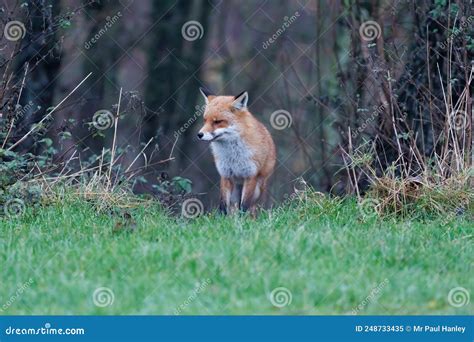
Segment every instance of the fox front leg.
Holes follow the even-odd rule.
[[[220,212],[226,215],[229,211],[231,203],[231,198],[233,186],[233,182],[229,179],[222,177],[221,176],[220,189],[220,207],[219,205]]]
[[[241,201],[241,209],[244,213],[250,209],[253,215],[255,215],[255,205],[257,200],[260,196],[260,188],[258,184],[257,177],[252,177],[245,180],[244,182]]]

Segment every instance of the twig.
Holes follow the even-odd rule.
[[[25,83],[25,81],[29,66],[29,63],[26,63],[25,71],[24,76],[22,82],[17,100],[17,106],[18,108],[19,103],[22,93]],[[1,148],[4,149],[11,132],[14,125],[15,119],[13,116],[11,124],[8,131]]]
[[[38,127],[49,117],[50,117],[55,110],[60,107],[62,103],[64,103],[81,85],[92,75],[92,71],[73,89],[70,93],[43,118],[38,124],[33,126],[24,136],[6,150],[10,151],[17,146],[22,142]]]
[[[120,106],[122,94],[122,88],[120,88],[119,99],[117,108],[117,112],[115,117],[114,130],[114,134],[112,146],[111,155],[111,160],[109,169],[108,180],[107,190],[108,190],[111,184],[111,177],[115,154],[116,146],[116,141],[118,125],[118,122],[120,110]]]
[[[137,156],[135,158],[132,162],[127,168],[125,171],[126,174],[138,159],[140,156],[149,145],[152,141],[154,138],[152,137],[147,143]]]

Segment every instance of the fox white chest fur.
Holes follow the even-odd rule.
[[[257,166],[252,158],[253,154],[251,149],[244,143],[240,137],[235,137],[234,139],[217,141],[211,143],[211,148],[216,160],[216,166],[219,173],[222,177],[229,178],[248,178],[256,175],[257,171]]]

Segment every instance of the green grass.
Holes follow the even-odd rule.
[[[158,207],[138,209],[132,212],[136,227],[132,233],[114,228],[121,218],[99,213],[89,204],[75,200],[26,212],[23,216],[12,219],[0,218],[0,306],[1,314],[173,314],[178,307],[181,314],[349,314],[361,303],[360,314],[473,314],[473,301],[459,308],[448,304],[448,292],[459,285],[468,290],[473,298],[473,223],[466,218],[433,219],[425,222],[418,221],[372,218],[364,220],[354,201],[327,200],[320,203],[292,204],[262,215],[256,220],[246,217],[227,217],[211,214],[190,220],[165,215]],[[292,294],[291,304],[281,308],[273,306],[269,299],[270,292],[277,287],[286,287]],[[114,295],[114,304],[104,307],[94,306],[93,293],[99,287],[111,288]]]

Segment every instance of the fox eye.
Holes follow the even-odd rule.
[[[214,120],[214,124],[219,124],[225,121],[223,120]]]

